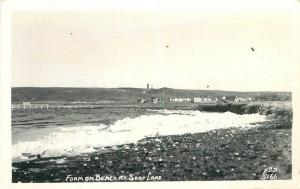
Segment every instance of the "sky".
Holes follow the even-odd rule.
[[[290,91],[295,71],[292,59],[292,24],[291,15],[286,12],[246,11],[218,12],[175,11],[171,12],[137,11],[61,11],[54,12],[40,11],[20,12],[13,12],[12,19],[12,87],[104,87],[108,88],[121,87],[134,87],[145,88],[147,83],[153,84],[154,88],[166,87],[188,89],[232,90],[239,91]]]

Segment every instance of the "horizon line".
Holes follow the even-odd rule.
[[[78,87],[62,86],[58,86],[52,87],[54,86],[48,87],[50,86],[45,87],[37,86],[19,86],[15,87],[11,86],[11,90],[13,88],[66,88],[83,89],[143,89],[147,90],[147,88],[133,87]],[[246,91],[231,90],[213,89],[189,89],[177,88],[165,87],[161,87],[159,88],[150,88],[150,90],[160,89],[167,88],[167,89],[184,90],[202,91],[217,91],[240,92],[287,92],[292,93],[292,91],[276,90],[264,90]]]

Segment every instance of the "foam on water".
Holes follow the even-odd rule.
[[[210,130],[235,127],[246,129],[257,126],[255,123],[265,121],[265,116],[257,114],[248,114],[240,115],[228,112],[222,113],[211,113],[195,111],[183,111],[155,110],[160,114],[156,115],[144,115],[134,118],[127,118],[120,120],[109,126],[105,125],[93,126],[89,125],[85,125],[69,127],[59,127],[54,131],[42,137],[34,139],[31,141],[20,141],[12,146],[13,154],[13,161],[18,161],[27,160],[33,155],[42,154],[43,157],[49,157],[65,155],[77,155],[83,153],[88,153],[93,152],[104,146],[112,146],[121,144],[134,143],[144,138],[149,137],[172,135],[179,135],[189,133],[193,133],[206,132]]]

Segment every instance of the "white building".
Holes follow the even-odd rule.
[[[216,103],[218,100],[218,98],[216,97],[200,96],[202,97],[194,97],[193,100],[194,103]]]
[[[194,103],[201,103],[202,102],[202,98],[200,97],[194,97],[193,100]]]
[[[23,105],[26,106],[27,104],[27,106],[31,105],[31,102],[23,102]]]
[[[168,99],[170,100],[168,101],[173,102],[191,102],[191,99],[187,97],[173,97]]]

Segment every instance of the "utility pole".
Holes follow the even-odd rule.
[[[164,102],[164,87],[163,90],[163,99],[162,99]]]

